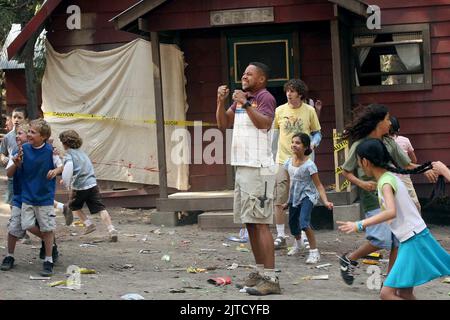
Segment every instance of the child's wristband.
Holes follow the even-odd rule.
[[[360,232],[364,231],[364,227],[361,219],[360,221],[357,221],[356,224],[358,233],[359,232]]]

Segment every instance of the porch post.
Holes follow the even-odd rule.
[[[336,128],[338,132],[342,132],[344,128],[344,102],[342,74],[343,74],[343,69],[341,57],[341,43],[339,35],[339,20],[335,19],[330,21],[331,40],[332,48],[332,58],[333,80],[334,94],[335,114]]]
[[[166,153],[165,142],[165,134],[164,117],[163,102],[162,87],[161,70],[160,49],[159,36],[157,32],[150,32],[150,36],[152,51],[153,77],[154,81],[155,107],[156,118],[157,140],[158,165],[159,169],[159,182],[160,198],[168,198],[167,185]]]

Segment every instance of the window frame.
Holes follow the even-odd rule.
[[[367,93],[402,91],[407,91],[432,90],[432,74],[431,63],[430,26],[426,23],[422,24],[400,25],[384,26],[380,29],[369,30],[366,28],[356,28],[352,30],[351,43],[351,57],[350,61],[352,85],[352,94]],[[357,69],[359,74],[360,65],[355,63],[354,37],[361,35],[374,35],[390,33],[407,33],[410,32],[422,32],[422,44],[420,46],[422,50],[421,55],[423,69],[424,83],[408,84],[380,85],[356,86],[356,81],[354,73]],[[413,72],[406,74],[415,74]]]

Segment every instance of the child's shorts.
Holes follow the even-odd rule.
[[[399,242],[392,232],[387,223],[385,222],[382,223],[366,227],[366,238],[372,245],[376,247],[385,249],[390,250],[394,247],[399,247]],[[372,210],[365,213],[365,217],[369,218],[381,212],[381,209],[377,208],[379,209]]]
[[[11,216],[8,223],[7,229],[9,234],[10,234],[19,239],[24,237],[26,232],[22,227],[21,220],[21,208],[16,207],[12,206],[11,212]]]
[[[77,211],[82,209],[85,202],[91,214],[94,214],[107,209],[102,202],[100,192],[98,186],[95,186],[91,188],[86,190],[72,190],[72,199],[69,203],[69,208],[73,211]]]
[[[308,197],[304,197],[301,201],[298,207],[289,206],[289,225],[292,235],[296,236],[300,235],[301,231],[305,231],[309,228],[311,228],[311,214],[313,210],[314,205]]]
[[[23,203],[22,206],[21,224],[23,230],[27,230],[35,226],[37,221],[41,232],[50,232],[56,230],[56,217],[53,205],[47,206],[34,206]]]

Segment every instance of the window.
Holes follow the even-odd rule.
[[[396,26],[384,27],[380,30],[361,29],[354,31],[352,39],[353,67],[354,71],[353,84],[353,93],[392,91],[420,90],[431,89],[431,66],[429,24],[418,24],[420,25]]]
[[[288,40],[274,40],[270,41],[238,42],[234,43],[235,59],[235,73],[234,75],[236,84],[241,82],[241,77],[249,63],[253,61],[257,61],[262,62],[269,66],[271,70],[271,76],[269,82],[278,81],[287,81],[289,78],[289,67],[288,44]]]

